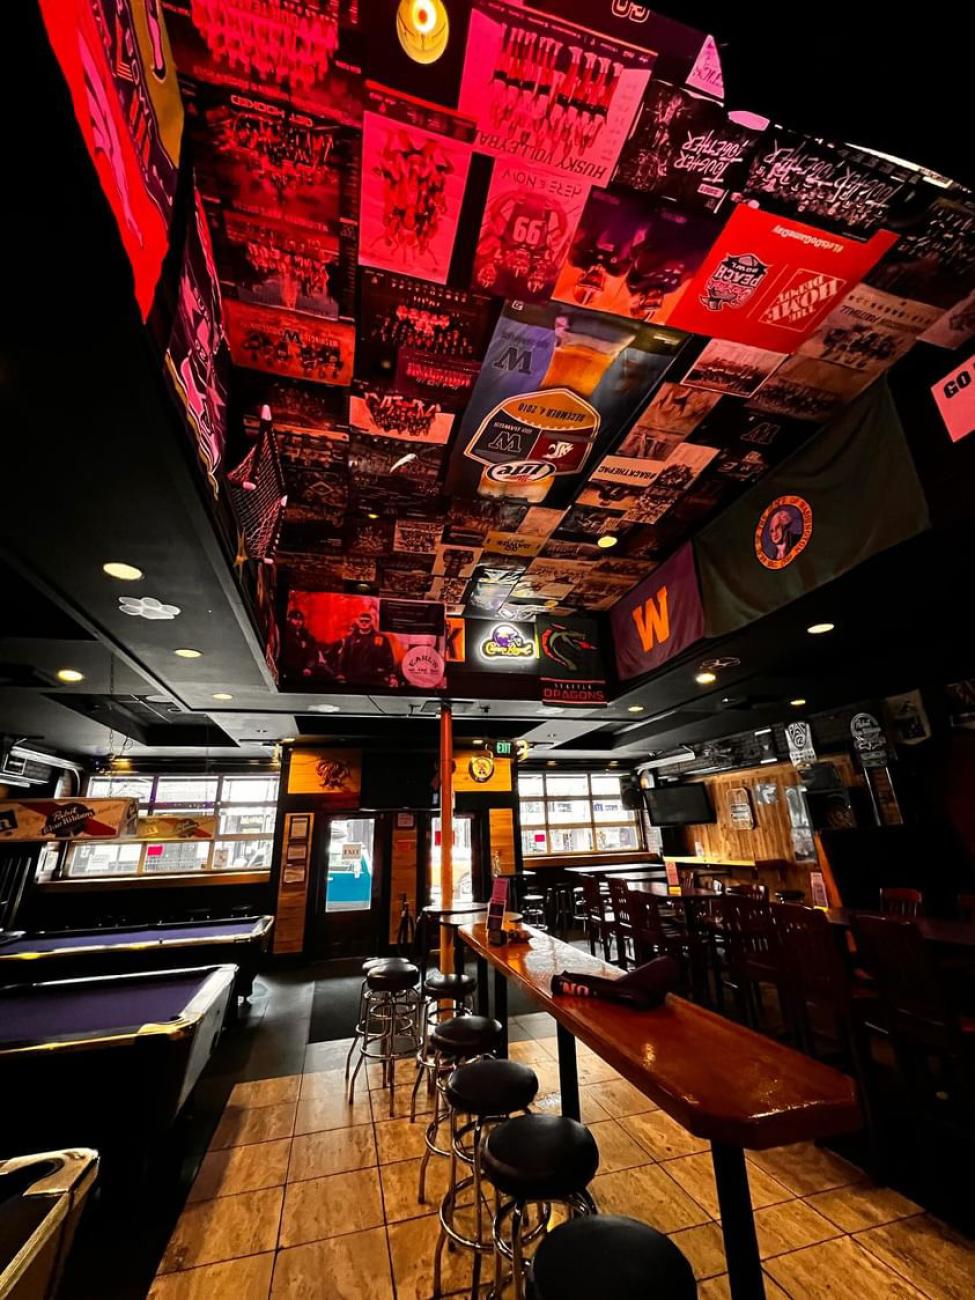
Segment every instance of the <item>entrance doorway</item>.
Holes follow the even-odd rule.
[[[453,879],[452,898],[456,903],[474,900],[479,879],[479,858],[477,838],[477,825],[474,814],[466,813],[455,814],[453,820],[453,840],[452,871]],[[428,899],[431,903],[440,903],[442,896],[441,865],[442,830],[441,817],[435,813],[430,819],[426,888]]]
[[[324,828],[316,902],[316,947],[318,957],[328,957],[369,955],[375,949],[379,908],[382,892],[382,852],[376,817],[354,814],[349,816],[332,816]]]

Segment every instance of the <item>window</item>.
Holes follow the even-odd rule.
[[[546,854],[607,853],[644,848],[639,814],[624,809],[619,775],[597,773],[584,774],[526,775],[519,778],[520,815],[523,854],[527,857]]]
[[[65,873],[71,877],[181,873],[214,870],[270,870],[278,788],[278,775],[141,775],[90,777],[86,793],[91,797],[132,797],[138,799],[140,815],[158,814],[215,816],[217,830],[215,838],[156,842],[146,840],[86,841],[68,846]]]

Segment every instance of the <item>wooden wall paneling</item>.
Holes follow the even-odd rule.
[[[392,846],[390,866],[390,895],[389,942],[395,943],[398,931],[404,894],[409,903],[412,914],[417,917],[417,837],[416,816],[412,816],[412,825],[408,827],[398,827],[394,824],[392,832]]]
[[[491,875],[495,874],[495,869],[504,874],[514,873],[517,867],[517,859],[515,845],[514,813],[510,807],[490,807],[489,812],[489,826],[491,861]]]
[[[315,816],[311,811],[285,814],[282,835],[275,928],[272,951],[276,954],[300,953],[304,947],[305,925],[311,866],[311,853]]]

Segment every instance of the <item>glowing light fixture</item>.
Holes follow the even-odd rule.
[[[639,713],[643,712],[645,706],[639,704],[635,704],[628,707],[628,712],[633,713]]]
[[[716,673],[709,671],[700,671],[695,676],[695,680],[698,685],[706,685],[713,684],[717,679]]]
[[[64,668],[57,671],[56,675],[59,680],[66,683],[76,683],[84,680],[84,675],[80,671],[68,668]]]
[[[135,566],[120,562],[108,562],[102,566],[104,573],[111,577],[124,581],[134,581],[143,578],[143,571]]]
[[[790,705],[793,707],[799,708],[805,706],[807,702],[806,698],[799,697],[789,701]]]
[[[177,648],[172,652],[178,657],[188,659],[195,659],[202,656],[202,652],[196,649],[190,648]]]
[[[234,698],[232,694],[223,692],[214,693],[212,697],[215,700],[224,701],[228,701]]]
[[[449,18],[443,0],[401,0],[397,10],[396,27],[399,43],[409,58],[418,63],[429,64],[439,59],[445,51],[449,36]]]
[[[293,736],[288,736],[280,739],[279,744],[289,744],[294,743],[296,738]]]
[[[828,633],[835,629],[835,623],[827,622],[811,624],[807,629],[807,633],[815,635]]]
[[[597,540],[597,546],[603,549],[607,549],[611,548],[617,544],[619,539],[615,535],[609,534],[602,534]]]

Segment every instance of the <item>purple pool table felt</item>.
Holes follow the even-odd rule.
[[[210,970],[175,976],[161,974],[158,980],[141,979],[137,984],[109,983],[103,986],[90,984],[79,989],[49,987],[42,992],[12,990],[0,996],[0,1044],[24,1043],[98,1031],[123,1031],[151,1023],[164,1023],[180,1016],[211,974]]]
[[[54,936],[29,936],[6,943],[0,940],[0,956],[28,952],[51,952],[75,948],[103,946],[123,946],[135,943],[154,943],[180,941],[229,939],[250,934],[256,923],[252,920],[216,922],[212,925],[185,927],[175,926],[138,928],[126,931],[80,931],[76,934],[61,934]]]

